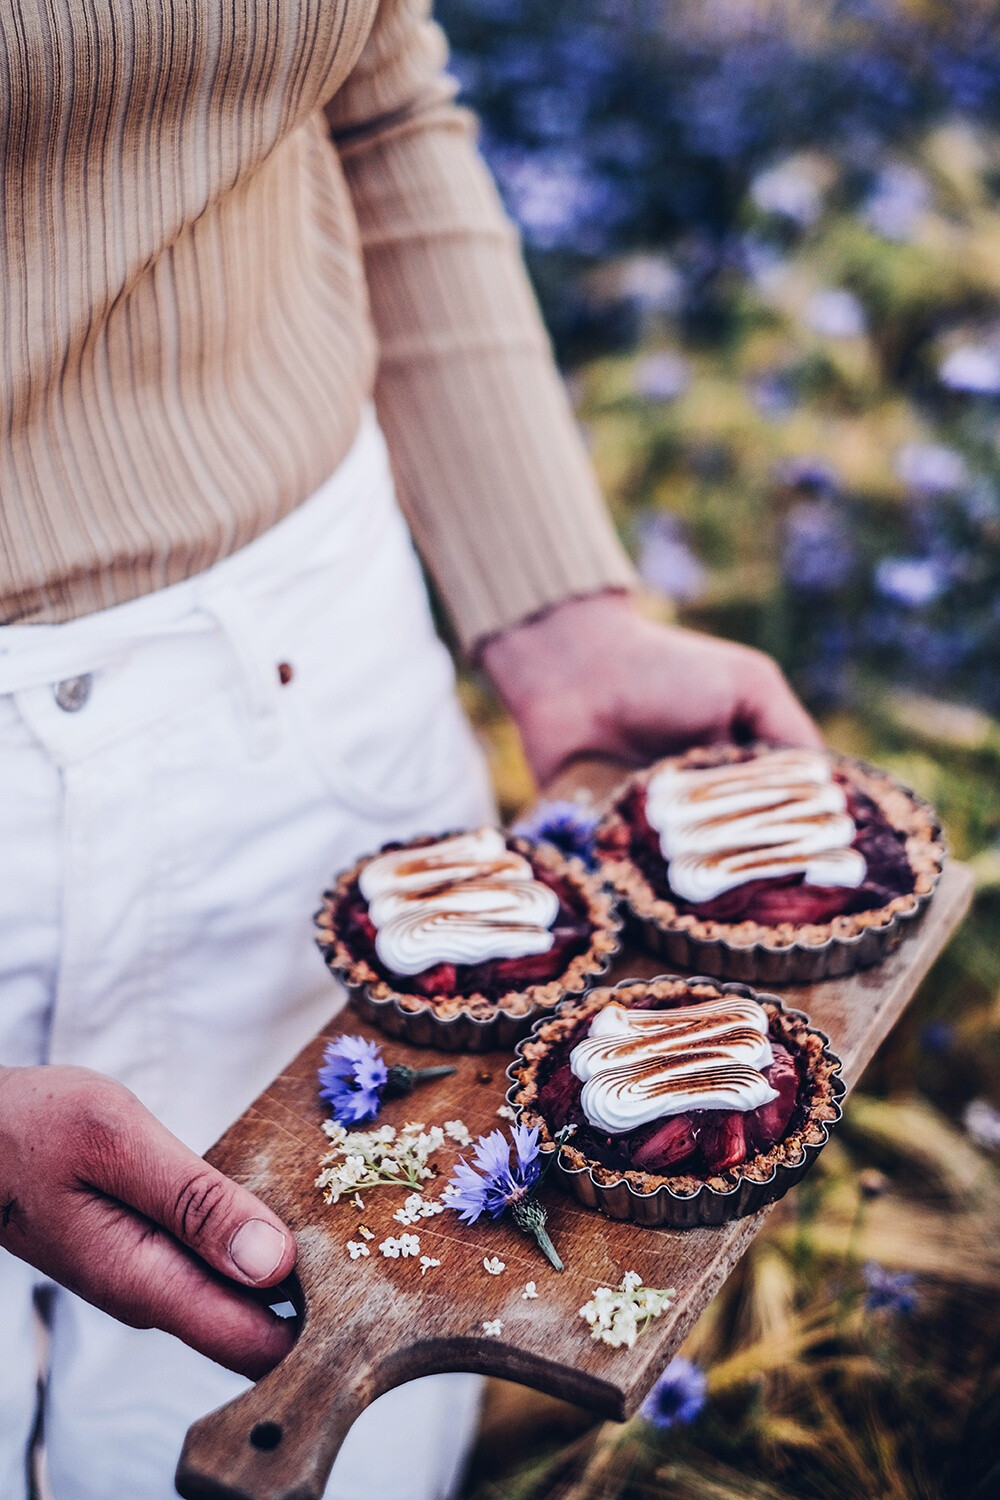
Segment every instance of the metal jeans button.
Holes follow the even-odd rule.
[[[91,694],[93,682],[92,674],[86,674],[69,678],[58,683],[53,690],[56,703],[61,710],[68,713],[76,713],[85,706]]]

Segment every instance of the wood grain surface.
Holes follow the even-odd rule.
[[[392,1217],[410,1190],[387,1187],[366,1193],[363,1213],[346,1201],[329,1208],[313,1185],[324,1145],[315,1076],[325,1039],[347,1030],[378,1035],[345,1011],[295,1059],[208,1154],[214,1164],[261,1196],[295,1230],[298,1246],[296,1299],[303,1310],[301,1337],[283,1363],[237,1400],[191,1426],[177,1471],[177,1489],[187,1500],[319,1500],[341,1441],[357,1415],[383,1391],[420,1375],[447,1370],[473,1371],[521,1382],[614,1418],[629,1416],[759,1230],[766,1212],[719,1228],[684,1231],[652,1230],[604,1219],[563,1195],[554,1182],[544,1190],[550,1230],[567,1266],[561,1275],[552,1270],[532,1242],[501,1221],[465,1226],[449,1211],[410,1229],[440,1265],[422,1276],[416,1260],[389,1260],[378,1254],[378,1242],[404,1230]],[[921,925],[883,966],[839,981],[783,990],[783,996],[829,1034],[850,1088],[900,1014],[968,908],[973,884],[968,870],[951,863]],[[456,1063],[458,1073],[385,1106],[379,1122],[463,1120],[474,1135],[505,1124],[495,1113],[505,1099],[507,1053],[456,1057],[379,1038],[388,1062]],[[638,1271],[647,1286],[677,1289],[673,1307],[628,1351],[595,1343],[577,1312],[598,1285],[616,1285],[628,1270]],[[562,796],[584,787],[602,796],[617,773],[605,767],[580,766],[553,791]],[[661,972],[662,962],[626,950],[606,982]],[[370,1258],[351,1261],[346,1246],[363,1222],[375,1233]],[[434,1157],[445,1178],[459,1152],[450,1144]],[[507,1269],[495,1277],[482,1267],[487,1256],[499,1256]],[[498,1318],[502,1337],[485,1336],[483,1322]],[[537,1283],[537,1300],[521,1297],[528,1280]]]

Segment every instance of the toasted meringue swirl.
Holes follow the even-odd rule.
[[[667,764],[652,776],[647,787],[646,817],[659,836],[671,888],[680,897],[695,904],[708,901],[751,880],[801,874],[810,885],[856,887],[865,880],[866,862],[852,845],[857,832],[842,787],[834,781],[828,757],[806,749],[765,752],[749,761],[701,769],[679,769]]]
[[[751,1111],[778,1096],[760,1071],[773,1061],[766,1013],[756,1001],[723,995],[717,1000],[660,1011],[631,1010],[612,1002],[597,1013],[587,1035],[570,1053],[571,1070],[583,1083],[581,1106],[592,1127],[611,1134],[621,1134],[662,1117],[694,1110],[713,1109]]]
[[[439,963],[475,964],[494,958],[515,958],[549,951],[554,941],[550,928],[558,913],[559,899],[555,892],[534,877],[530,862],[507,848],[501,831],[488,827],[426,845],[391,851],[372,860],[359,875],[359,888],[369,904],[369,916],[376,929],[375,949],[385,967],[402,975],[413,975]]]

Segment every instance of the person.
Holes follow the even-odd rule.
[[[241,8],[129,1],[13,7],[0,1],[1,314],[0,575],[0,1292],[0,1494],[22,1498],[38,1415],[35,1294],[48,1289],[48,1353],[40,1407],[54,1500],[168,1496],[186,1425],[281,1359],[291,1335],[252,1293],[281,1282],[295,1263],[293,1236],[272,1210],[199,1157],[339,1003],[310,940],[310,915],[329,875],[384,840],[494,817],[483,760],[457,702],[451,660],[435,633],[405,517],[467,654],[480,662],[511,710],[540,783],[584,751],[636,762],[683,744],[737,734],[812,744],[818,734],[771,660],[740,646],[648,622],[632,600],[633,575],[611,527],[569,409],[509,226],[445,71],[446,47],[424,0],[250,0]],[[427,1500],[450,1493],[476,1416],[472,1377],[441,1376],[386,1395],[356,1423],[330,1481],[338,1500]]]

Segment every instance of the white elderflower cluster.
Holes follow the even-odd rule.
[[[633,1347],[637,1339],[648,1327],[651,1321],[670,1307],[675,1294],[674,1289],[660,1290],[644,1287],[637,1273],[628,1271],[623,1278],[619,1288],[600,1287],[595,1290],[592,1300],[580,1309],[580,1316],[590,1325],[592,1338],[614,1347]]]
[[[393,1218],[400,1223],[407,1226],[418,1223],[421,1219],[432,1217],[444,1211],[446,1206],[442,1201],[426,1201],[420,1193],[413,1193],[407,1197],[402,1208],[394,1213]]]
[[[334,1204],[344,1195],[357,1195],[359,1190],[388,1185],[416,1188],[436,1174],[427,1164],[432,1154],[443,1146],[445,1139],[444,1131],[438,1125],[427,1128],[419,1122],[406,1123],[399,1131],[387,1124],[370,1131],[348,1131],[336,1121],[328,1120],[322,1126],[332,1145],[320,1162],[321,1169],[315,1185],[322,1190],[326,1203]]]
[[[496,1109],[496,1114],[499,1118],[507,1120],[515,1123],[517,1119],[516,1111],[510,1106],[505,1104]]]
[[[420,1252],[420,1241],[418,1235],[404,1234],[397,1238],[390,1237],[380,1243],[379,1248],[382,1255],[387,1258],[405,1258],[418,1256]]]
[[[473,1137],[464,1122],[459,1119],[445,1121],[443,1129],[446,1135],[460,1147],[469,1147],[472,1143]]]
[[[483,1267],[488,1274],[494,1276],[502,1274],[506,1268],[505,1263],[496,1256],[483,1258]]]

